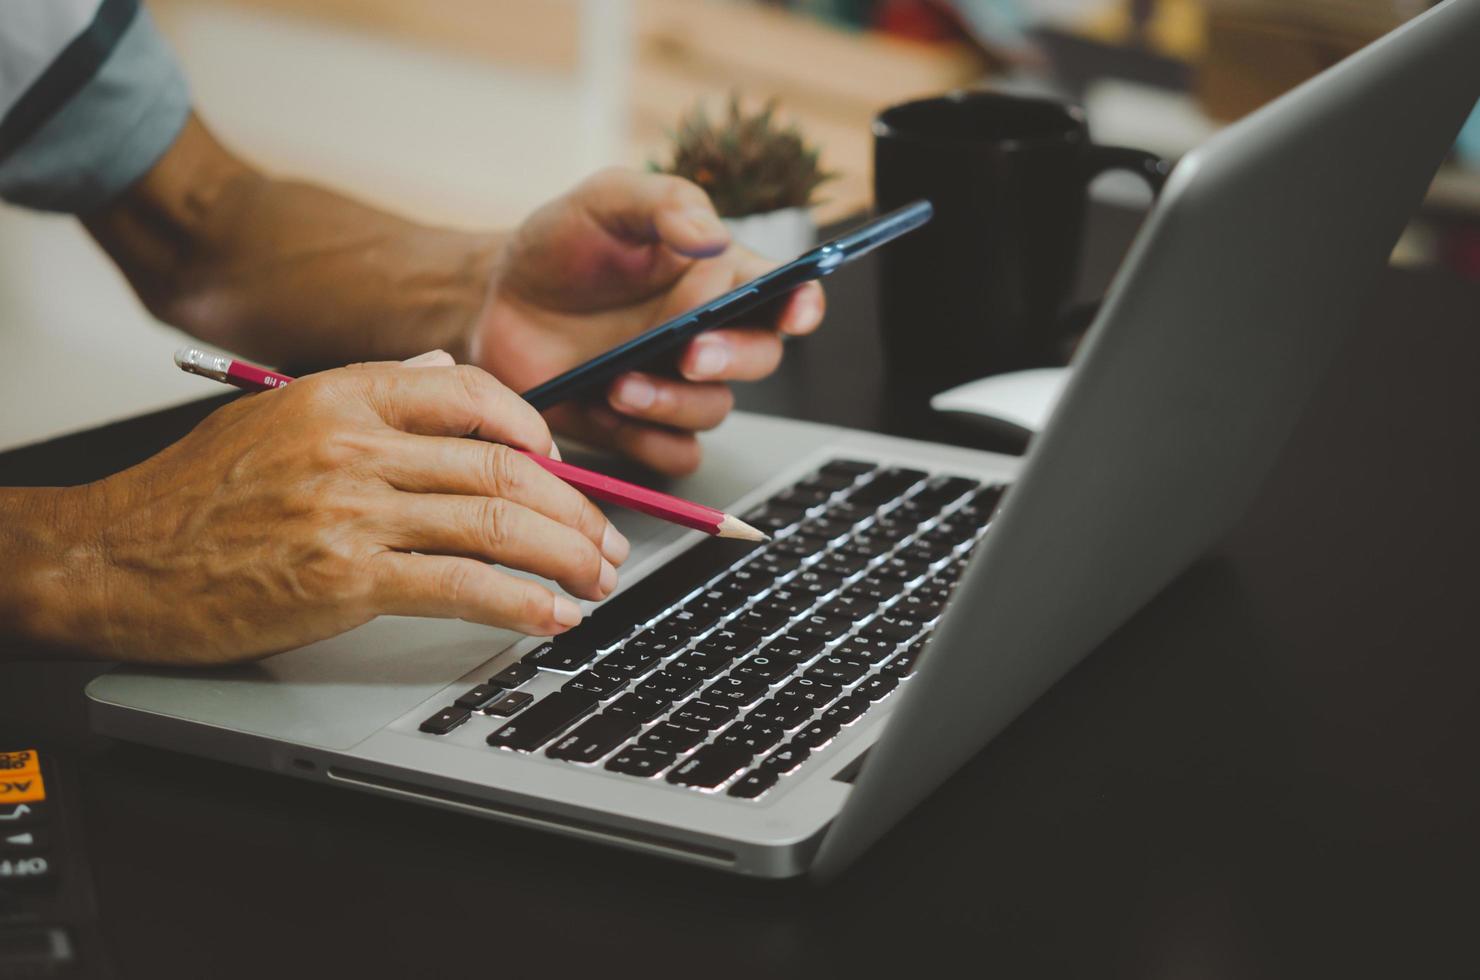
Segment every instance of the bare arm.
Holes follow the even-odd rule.
[[[109,206],[84,218],[87,229],[120,267],[152,313],[208,343],[269,363],[329,365],[358,360],[398,359],[437,347],[465,357],[468,334],[484,302],[503,236],[470,234],[416,225],[314,185],[267,177],[227,151],[193,114],[173,146],[140,182]]]

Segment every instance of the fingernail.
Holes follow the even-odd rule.
[[[720,374],[730,363],[730,352],[727,344],[720,341],[702,341],[697,344],[697,350],[695,355],[693,373],[698,376],[709,377]]]
[[[630,541],[612,524],[608,523],[604,531],[601,549],[604,556],[614,564],[619,565],[623,563],[630,554]]]
[[[552,441],[548,457],[557,461],[563,461],[563,458],[557,445]]]
[[[580,606],[569,598],[559,595],[553,595],[552,614],[555,621],[559,624],[565,626],[574,626],[582,622],[583,616]]]
[[[608,595],[616,588],[618,578],[616,571],[611,562],[603,558],[599,581],[600,586],[603,596]]]
[[[446,352],[440,349],[435,349],[405,360],[402,362],[404,366],[415,367],[432,365],[440,363],[451,363],[452,359]]]
[[[620,382],[617,389],[617,400],[626,407],[638,410],[644,410],[649,408],[656,402],[657,392],[655,386],[643,378],[637,377],[627,377]]]
[[[822,317],[822,304],[817,290],[808,288],[804,290],[798,299],[793,315],[793,324],[789,332],[796,334],[805,334],[814,331],[820,324]]]
[[[699,207],[687,208],[683,213],[692,229],[698,236],[710,240],[723,240],[728,238],[728,232],[725,226],[711,209]]]

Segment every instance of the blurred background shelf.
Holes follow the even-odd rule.
[[[201,113],[230,146],[274,173],[306,176],[418,220],[470,228],[506,227],[604,164],[644,165],[663,153],[667,130],[698,99],[776,96],[839,178],[824,186],[815,218],[826,225],[870,206],[871,119],[881,106],[977,83],[1027,84],[1084,100],[1097,138],[1179,155],[1217,128],[1216,117],[1237,115],[1404,15],[1405,0],[800,0],[790,3],[738,0],[151,0],[149,7],[181,59]],[[0,449],[202,395],[200,383],[173,370],[168,360],[180,336],[149,318],[107,261],[71,219],[0,207],[0,333],[8,356],[0,365]],[[1451,167],[1437,181],[1429,204],[1453,217],[1480,214],[1480,174]],[[1267,25],[1297,8],[1348,25],[1336,46]],[[1144,203],[1144,191],[1109,177],[1095,194],[1133,206]],[[870,17],[896,34],[837,23]],[[55,377],[72,378],[67,398],[51,397]],[[1008,14],[1031,8],[1037,15],[1030,30]],[[1371,22],[1347,16],[1360,7]]]

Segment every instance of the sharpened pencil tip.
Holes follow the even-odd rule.
[[[729,538],[759,542],[770,541],[770,536],[734,516],[726,514],[717,527],[717,537]]]

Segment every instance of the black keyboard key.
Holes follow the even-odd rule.
[[[799,573],[787,582],[786,588],[794,592],[808,594],[814,597],[819,597],[837,590],[842,584],[843,576],[831,573],[816,571],[814,566]]]
[[[679,599],[755,550],[756,543],[708,537],[600,605],[584,622],[560,637],[555,647],[568,643],[584,644],[594,650],[608,646],[625,636],[638,624],[651,620],[672,607]]]
[[[772,633],[790,621],[793,615],[782,608],[771,606],[758,606],[747,610],[732,621],[731,625],[765,634]]]
[[[894,598],[905,590],[897,581],[875,578],[871,576],[849,586],[842,595],[870,600],[881,604]]]
[[[896,541],[880,536],[876,536],[865,531],[857,534],[832,550],[832,553],[846,557],[863,559],[868,562],[893,550]]]
[[[524,752],[532,752],[597,708],[598,700],[594,697],[577,691],[559,691],[544,697],[488,736],[488,745]]]
[[[689,677],[699,681],[706,681],[725,671],[733,662],[731,657],[723,654],[690,650],[671,662],[665,669],[672,674]]]
[[[496,697],[504,693],[504,688],[491,684],[486,683],[477,685],[456,699],[455,705],[473,710],[481,709]]]
[[[419,726],[419,730],[426,733],[438,735],[444,735],[466,722],[471,713],[468,708],[453,705],[443,709],[424,721]]]
[[[823,713],[821,720],[842,726],[849,724],[858,719],[872,704],[868,699],[849,696],[839,699]]]
[[[832,493],[849,488],[857,482],[857,475],[834,470],[830,471],[825,468],[797,485],[803,488],[814,488]]]
[[[710,703],[696,698],[687,702],[672,715],[670,720],[678,724],[707,731],[713,731],[733,721],[738,711],[736,707]]]
[[[491,704],[484,709],[485,714],[497,717],[508,717],[517,713],[533,701],[534,696],[528,692],[518,691],[506,692],[503,697]]]
[[[651,747],[638,745],[623,748],[606,763],[605,768],[610,771],[645,778],[655,776],[668,768],[678,758],[675,753]]]
[[[805,515],[805,508],[781,504],[770,504],[755,509],[743,516],[745,521],[760,530],[772,534],[799,522]]]
[[[864,635],[871,637],[883,637],[900,643],[920,633],[924,627],[924,622],[911,619],[895,614],[892,609],[874,618],[863,631]]]
[[[670,629],[661,632],[656,629],[651,629],[638,634],[623,644],[623,649],[639,651],[662,658],[675,653],[685,645],[689,638],[689,634]]]
[[[928,565],[923,562],[895,557],[890,557],[871,570],[871,577],[903,583],[919,578],[925,574],[929,569]]]
[[[801,558],[794,556],[766,552],[760,555],[745,566],[776,577],[788,574],[796,569],[801,563]]]
[[[709,702],[742,707],[752,703],[766,693],[768,686],[765,682],[754,678],[731,676],[726,675],[715,682],[703,693],[703,699]]]
[[[776,576],[765,570],[753,567],[753,564],[748,564],[732,571],[715,583],[715,588],[732,593],[746,599],[752,598],[768,589],[774,583]]]
[[[791,740],[789,745],[815,751],[833,740],[840,733],[840,726],[830,721],[819,719],[811,722],[802,728]]]
[[[813,708],[820,708],[832,702],[841,692],[841,687],[834,683],[803,677],[792,681],[778,691],[777,699],[798,701]]]
[[[912,499],[938,504],[942,507],[955,501],[967,493],[980,487],[978,481],[969,478],[956,476],[938,476],[929,480],[925,486],[912,495]]]
[[[746,598],[724,590],[711,589],[700,593],[685,604],[684,609],[707,615],[712,614],[716,619],[727,615],[744,604]]]
[[[577,671],[594,659],[598,652],[595,647],[576,642],[558,642],[543,652],[532,663],[540,669],[567,672]],[[529,679],[530,658],[526,657],[519,663],[507,668],[494,677],[491,682],[508,687],[518,686]]]
[[[855,477],[861,476],[872,472],[877,468],[876,464],[870,462],[843,458],[839,458],[830,461],[821,468],[823,472],[834,472],[846,474]]]
[[[659,657],[647,651],[621,648],[598,661],[592,668],[597,671],[606,675],[621,676],[631,679],[643,676],[659,664]]]
[[[900,496],[913,485],[928,476],[924,471],[898,468],[891,468],[876,472],[873,478],[850,492],[847,498],[852,502],[865,505],[879,506]]]
[[[661,635],[691,637],[709,628],[720,617],[714,614],[692,610],[686,607],[665,617],[654,629]]]
[[[932,564],[952,554],[954,550],[954,545],[946,542],[915,541],[901,549],[896,553],[899,558],[927,564]]]
[[[867,529],[861,534],[881,539],[896,544],[915,533],[918,528],[919,521],[913,519],[895,518],[885,514],[879,518]]]
[[[562,691],[572,691],[588,694],[600,700],[606,700],[614,697],[625,689],[630,679],[619,674],[603,674],[594,669],[590,669],[574,676],[561,687]]]
[[[880,601],[846,593],[832,599],[820,610],[821,614],[855,623],[860,622],[877,611],[881,605]]]
[[[698,688],[700,682],[688,676],[670,673],[661,669],[637,685],[634,693],[671,704],[688,696]]]
[[[751,757],[743,748],[731,745],[706,745],[670,771],[666,778],[670,783],[703,789],[712,789],[721,785],[750,763]]]
[[[824,641],[814,637],[799,636],[788,633],[769,642],[760,652],[772,657],[785,658],[799,664],[812,659],[823,649]]]
[[[776,539],[767,546],[768,553],[801,559],[810,557],[823,551],[828,543],[825,539],[798,533],[794,533],[786,537]]]
[[[795,590],[789,582],[785,587],[776,589],[758,603],[754,608],[766,611],[775,610],[784,611],[788,618],[810,609],[817,601],[817,596],[809,592]]]
[[[639,744],[677,753],[685,752],[704,740],[708,732],[701,729],[665,721],[648,730],[639,740]]]
[[[810,757],[811,752],[809,748],[790,743],[776,750],[762,762],[761,767],[766,770],[781,775],[792,772]]]
[[[768,726],[788,730],[796,728],[811,719],[812,707],[800,701],[771,699],[758,704],[747,716],[748,720]]]
[[[763,636],[759,631],[741,628],[715,630],[696,645],[695,649],[702,652],[722,654],[733,659],[739,658],[759,644]]]
[[[892,611],[907,618],[923,622],[933,620],[939,616],[944,607],[944,601],[916,591],[904,596],[892,607]]]
[[[716,738],[715,744],[744,748],[751,756],[762,754],[779,743],[784,736],[784,731],[779,728],[764,725],[748,718],[731,725]]]
[[[753,655],[740,662],[732,672],[737,676],[755,678],[771,685],[791,675],[798,667],[797,662],[787,658],[768,656],[764,651]]]
[[[630,693],[618,699],[606,709],[605,714],[630,717],[640,724],[645,724],[654,720],[668,710],[671,705],[669,701],[644,696],[640,694]]]
[[[850,577],[864,570],[872,560],[872,555],[851,554],[840,551],[834,551],[826,554],[811,566],[811,570],[836,576],[843,578]]]
[[[855,688],[853,696],[865,698],[871,701],[878,701],[893,691],[898,686],[898,679],[888,674],[880,673],[866,679]]]
[[[755,799],[761,796],[773,787],[779,778],[777,773],[763,769],[755,769],[748,772],[734,783],[728,790],[728,795],[742,799]]]
[[[546,755],[552,758],[578,763],[594,763],[639,731],[639,725],[629,717],[603,714],[589,719],[551,745],[546,751]]]
[[[835,656],[878,663],[892,655],[898,648],[900,642],[886,637],[875,637],[853,636],[845,640],[832,651]]]
[[[796,635],[830,641],[842,636],[850,630],[853,624],[848,621],[819,614],[804,617],[790,628],[790,632]]]
[[[814,665],[809,668],[804,676],[808,678],[843,685],[851,684],[861,678],[868,671],[868,662],[835,655],[821,657]]]
[[[493,676],[487,683],[505,689],[515,689],[537,676],[539,670],[525,661],[521,661],[505,668]],[[557,670],[576,669],[575,665],[570,667],[550,667]],[[563,657],[558,662],[565,663]],[[586,656],[586,660],[592,659]]]
[[[919,641],[907,648],[883,667],[883,671],[889,675],[898,678],[907,677],[915,671],[918,659],[923,648],[923,641]]]
[[[768,501],[768,505],[810,508],[827,501],[835,491],[823,487],[798,484],[774,496]]]
[[[861,505],[845,500],[835,500],[826,507],[823,513],[830,519],[845,521],[850,524],[855,525],[873,516],[876,512],[876,508]]]
[[[809,519],[799,528],[802,533],[832,541],[837,539],[849,533],[856,522],[824,515]]]
[[[954,512],[953,517],[970,522],[978,527],[986,525],[994,515],[1001,502],[1006,486],[998,484],[986,488],[979,492],[969,501]]]

